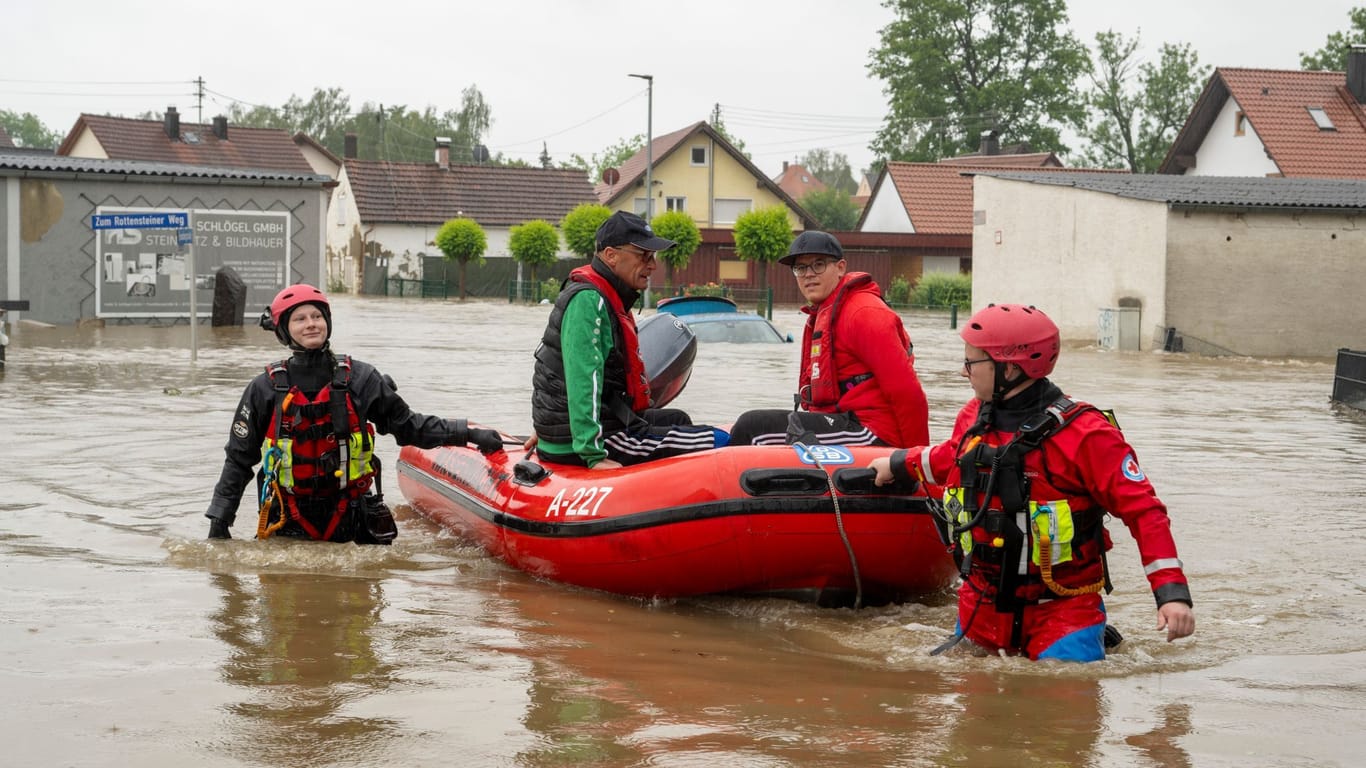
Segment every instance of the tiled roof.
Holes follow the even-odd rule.
[[[969,173],[974,170],[999,170],[1000,166],[959,163],[913,163],[892,161],[888,163],[874,190],[875,196],[889,178],[894,185],[917,233],[934,234],[972,234],[973,184]],[[1039,174],[1068,174],[1077,172],[1082,169],[1037,167]],[[1101,176],[1127,172],[1100,171]],[[865,206],[865,217],[869,209]]]
[[[1190,176],[1181,175],[1119,174],[1091,171],[1070,173],[1005,171],[997,169],[977,169],[976,174],[1048,185],[1067,186],[1134,199],[1154,201],[1180,207],[1358,210],[1366,209],[1366,180],[1290,178]]]
[[[17,171],[37,175],[48,173],[68,174],[72,173],[113,174],[130,176],[163,177],[270,182],[313,183],[324,186],[333,183],[330,178],[309,172],[301,173],[254,169],[226,168],[131,160],[114,160],[53,155],[49,150],[38,152],[20,149],[2,149],[0,153],[0,176],[6,171]]]
[[[290,132],[279,129],[252,128],[233,125],[227,125],[227,140],[219,139],[210,125],[180,122],[180,138],[174,141],[168,136],[162,120],[143,120],[82,114],[56,152],[60,155],[68,154],[86,127],[92,132],[111,160],[138,160],[217,167],[265,169],[311,175],[313,171]]]
[[[1366,178],[1366,113],[1347,89],[1344,72],[1217,68],[1210,79],[1164,161],[1158,173],[1179,174],[1188,167],[1228,98],[1232,97],[1283,176],[1294,178]],[[1334,126],[1333,130],[1320,130],[1307,110],[1311,107],[1321,107]]]
[[[939,164],[969,165],[978,166],[1030,168],[1053,167],[1062,167],[1062,163],[1053,152],[1037,152],[1033,153],[1020,153],[985,155],[976,153],[938,160]]]
[[[807,194],[814,191],[821,191],[827,188],[823,182],[803,166],[798,164],[787,164],[787,166],[774,180],[778,187],[794,199],[800,200]]]
[[[486,226],[509,226],[540,218],[557,225],[566,213],[583,203],[597,201],[583,171],[578,169],[553,169],[480,166],[452,166],[447,170],[434,163],[398,163],[345,159],[345,169],[361,219],[365,222],[438,224],[460,215]]]
[[[601,204],[607,205],[631,188],[644,176],[648,160],[646,150],[643,148],[624,162],[618,169],[620,176],[618,181],[614,186],[603,183],[596,184],[594,191]],[[649,159],[657,165],[684,141],[703,126],[703,121],[652,139]]]
[[[14,142],[3,126],[0,126],[0,147],[7,148],[11,148],[15,146]]]
[[[595,186],[594,191],[600,204],[611,206],[613,202],[631,190],[645,175],[646,167],[651,159],[656,167],[690,138],[700,132],[706,134],[719,147],[744,167],[755,178],[756,182],[774,194],[796,213],[806,227],[816,226],[815,220],[797,203],[795,199],[771,180],[723,136],[703,120],[686,127],[653,139],[649,153],[644,148],[625,161],[619,169],[620,177],[615,185],[600,183]]]

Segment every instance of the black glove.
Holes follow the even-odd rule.
[[[495,430],[476,428],[468,428],[468,442],[476,447],[484,454],[491,454],[503,450],[504,444],[501,435]]]
[[[211,518],[211,522],[208,537],[208,539],[232,539],[229,530],[229,525],[221,519],[215,518]]]

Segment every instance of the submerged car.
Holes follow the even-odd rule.
[[[687,324],[693,331],[699,341],[705,342],[772,343],[793,342],[793,337],[780,331],[767,319],[759,315],[740,311],[734,301],[728,298],[705,296],[684,296],[661,300],[657,305],[658,312],[672,314]]]

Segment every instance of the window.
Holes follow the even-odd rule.
[[[666,211],[679,211],[681,212],[686,210],[686,197],[678,196],[674,197],[665,197]]]
[[[753,201],[749,199],[727,199],[717,198],[713,205],[713,219],[715,224],[733,224],[741,214],[751,210]]]
[[[810,183],[810,179],[807,175],[803,174],[801,177],[801,183],[806,184]]]
[[[1321,131],[1336,131],[1335,127],[1331,120],[1326,113],[1323,107],[1305,107],[1314,122]]]
[[[1236,113],[1235,120],[1235,125],[1234,136],[1241,136],[1245,135],[1246,123],[1246,114],[1240,111]]]
[[[718,264],[718,276],[721,281],[747,281],[749,278],[748,267],[748,262],[740,261],[720,260]]]
[[[705,166],[707,163],[707,147],[703,145],[691,147],[691,165],[698,166]]]
[[[647,199],[643,197],[636,197],[633,201],[634,214],[635,213],[640,216],[645,217],[647,213]]]

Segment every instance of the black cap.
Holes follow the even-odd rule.
[[[778,261],[782,264],[791,266],[797,257],[803,255],[820,255],[844,259],[842,247],[837,239],[831,234],[820,231],[808,230],[800,233],[791,244],[787,255]]]
[[[666,250],[676,245],[675,241],[656,236],[647,222],[641,217],[632,213],[617,211],[610,216],[598,229],[595,236],[595,250],[600,251],[608,247],[617,247],[628,244],[653,252]]]

